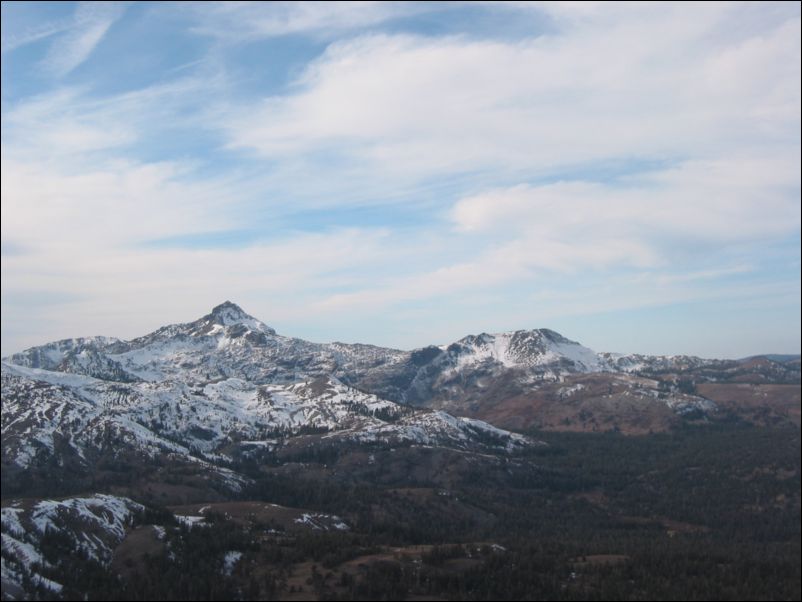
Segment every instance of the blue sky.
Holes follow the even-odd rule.
[[[725,357],[800,351],[800,9],[795,3],[431,3],[122,3],[14,2],[2,4],[2,354],[51,340],[99,333],[129,339],[166,323],[192,320],[228,298],[282,333],[318,341],[359,341],[404,348],[451,341],[470,333],[549,327],[597,350]]]

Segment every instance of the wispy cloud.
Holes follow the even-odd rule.
[[[328,37],[352,30],[380,24],[391,19],[434,9],[425,3],[407,2],[341,1],[321,2],[293,1],[280,2],[205,2],[194,8],[194,16],[197,22],[193,29],[197,32],[237,43],[256,39],[302,33],[323,34]]]
[[[122,15],[125,8],[123,3],[117,2],[80,2],[76,10],[72,26],[62,35],[53,42],[42,64],[43,69],[48,72],[58,77],[65,76],[87,60],[114,22]]]
[[[473,241],[469,248],[482,249],[472,260],[458,262],[424,273],[396,278],[364,290],[336,294],[321,302],[321,307],[340,310],[361,307],[381,307],[388,311],[411,300],[436,299],[459,292],[536,280],[546,274],[560,273],[580,278],[587,273],[660,268],[668,271],[667,275],[651,274],[648,281],[665,285],[749,272],[742,264],[727,266],[729,249],[757,248],[766,242],[791,236],[800,230],[800,207],[794,191],[799,191],[798,154],[785,157],[761,157],[692,162],[612,183],[566,182],[536,186],[524,185],[488,191],[458,200],[449,213],[459,237]],[[726,265],[680,274],[670,273],[683,266],[703,264],[711,258]],[[630,281],[628,288],[638,285]]]
[[[22,31],[4,33],[2,39],[2,53],[6,53],[30,44],[34,43],[70,29],[73,25],[72,20],[60,20],[42,24]]]
[[[389,176],[413,178],[479,170],[527,170],[542,175],[560,167],[577,166],[612,157],[665,157],[712,156],[736,145],[790,142],[788,125],[798,124],[800,27],[797,19],[779,23],[747,39],[725,44],[709,35],[720,25],[719,12],[699,18],[707,30],[673,10],[657,8],[639,18],[627,16],[614,27],[586,27],[515,43],[454,38],[374,35],[334,44],[298,79],[296,92],[274,97],[228,119],[231,147],[251,150],[264,158],[304,157],[326,150],[346,165],[357,164]]]
[[[4,155],[27,160],[59,159],[78,165],[85,156],[91,158],[93,167],[109,159],[110,155],[98,155],[97,151],[115,150],[120,152],[151,136],[172,130],[202,127],[209,100],[215,96],[219,83],[214,76],[188,76],[121,93],[105,96],[94,94],[84,86],[59,86],[39,95],[29,97],[12,104],[3,113],[3,135]]]
[[[799,205],[793,193],[800,188],[799,153],[779,156],[733,157],[723,156],[716,160],[687,161],[670,168],[638,174],[607,183],[574,181],[534,186],[524,185],[492,190],[461,199],[452,207],[451,216],[457,229],[469,233],[498,232],[523,232],[534,238],[547,239],[556,236],[566,241],[598,243],[602,237],[613,240],[642,239],[656,245],[681,239],[712,247],[729,242],[740,243],[772,238],[795,232],[801,226]]]

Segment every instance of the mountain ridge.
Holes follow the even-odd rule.
[[[63,339],[31,347],[3,358],[8,361],[20,360],[23,355],[44,350],[51,351],[55,348],[92,348],[118,354],[142,347],[155,340],[183,335],[196,337],[224,332],[233,325],[229,339],[242,338],[255,345],[266,345],[271,338],[299,341],[312,346],[338,348],[342,350],[372,350],[396,353],[413,353],[432,348],[446,350],[455,345],[481,347],[484,341],[493,340],[510,341],[520,346],[525,339],[548,342],[555,346],[576,346],[590,353],[585,361],[585,371],[627,371],[627,365],[652,358],[663,365],[682,366],[698,365],[711,362],[746,361],[761,358],[780,363],[796,361],[800,356],[792,354],[758,354],[734,360],[709,358],[685,354],[673,354],[659,355],[636,353],[596,352],[576,342],[549,328],[520,329],[488,333],[468,334],[450,343],[429,345],[407,350],[360,342],[352,343],[337,341],[320,343],[278,334],[276,330],[245,311],[234,302],[226,300],[201,317],[189,322],[164,325],[149,333],[127,340],[109,336],[76,337]],[[521,363],[526,363],[528,358],[523,354]],[[497,357],[502,363],[507,358]],[[591,355],[597,356],[588,363]]]
[[[567,355],[566,368],[572,362],[580,372],[609,369],[607,356],[629,357],[625,354],[597,353],[548,328],[524,329],[494,333],[469,334],[449,344],[432,345],[407,351],[362,343],[318,343],[280,335],[272,328],[246,312],[238,305],[228,300],[214,307],[208,314],[190,322],[165,325],[149,333],[126,341],[118,338],[101,336],[65,339],[32,347],[2,359],[32,367],[57,366],[56,357],[61,361],[88,349],[112,355],[120,355],[139,349],[155,342],[184,336],[193,337],[224,335],[223,346],[240,338],[255,346],[266,346],[272,341],[280,348],[283,343],[295,341],[318,350],[327,348],[347,352],[371,351],[395,354],[412,354],[435,347],[443,351],[456,350],[458,345],[464,347],[479,359],[490,358],[510,366],[520,364],[547,364],[550,359],[560,364],[559,352],[574,347],[582,352],[584,361]],[[490,349],[488,343],[501,341],[501,348]],[[544,354],[545,358],[532,357],[537,352]],[[636,356],[641,357],[667,357],[663,356]],[[61,356],[56,353],[66,350]],[[677,358],[690,356],[672,356]]]
[[[688,415],[714,416],[728,396],[721,394],[721,382],[799,383],[799,364],[757,359],[743,362],[708,360],[691,356],[657,356],[598,353],[548,328],[468,335],[450,344],[405,351],[362,344],[316,343],[282,335],[228,300],[194,321],[168,325],[129,341],[108,337],[66,339],[31,348],[3,359],[6,388],[35,389],[27,384],[12,385],[10,377],[65,388],[81,400],[116,408],[110,397],[138,399],[148,407],[146,418],[135,416],[133,422],[150,429],[150,421],[169,422],[154,409],[167,404],[170,412],[185,412],[181,400],[194,400],[211,415],[220,415],[216,403],[235,404],[273,390],[278,395],[295,395],[295,389],[319,382],[329,383],[323,387],[345,387],[353,400],[366,396],[412,410],[432,410],[485,421],[505,429],[548,428],[590,430],[619,429],[634,433],[671,429]],[[196,448],[210,454],[209,441],[222,446],[223,434],[196,420],[183,419],[184,429],[161,429],[155,439],[178,438],[184,451]],[[389,427],[373,424],[371,434],[388,441],[389,434],[411,442],[410,425]],[[243,423],[241,416],[232,422],[244,427],[250,439],[266,429],[250,414]],[[349,430],[348,424],[307,419],[307,429]],[[302,426],[268,413],[274,429]],[[439,429],[453,445],[461,436]],[[84,376],[95,381],[72,380],[67,375]],[[300,402],[293,402],[299,415],[305,415]],[[436,439],[421,434],[418,441]],[[704,396],[696,384],[705,384]],[[218,383],[230,383],[224,391]]]

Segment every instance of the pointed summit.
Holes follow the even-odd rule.
[[[253,317],[248,314],[240,307],[236,304],[228,300],[223,303],[214,307],[209,315],[216,320],[214,321],[226,326],[248,318],[253,319]]]
[[[247,313],[240,307],[236,304],[228,300],[223,303],[214,307],[209,315],[202,317],[201,321],[206,324],[217,324],[226,327],[240,324],[244,325],[250,329],[271,334],[275,334],[274,330]]]

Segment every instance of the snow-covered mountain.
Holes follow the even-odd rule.
[[[405,353],[363,345],[318,344],[276,335],[275,331],[228,301],[195,322],[168,326],[131,341],[100,337],[60,341],[15,354],[2,362],[2,418],[4,483],[25,472],[46,480],[60,473],[92,475],[113,459],[135,465],[161,465],[164,461],[190,466],[209,486],[237,491],[249,480],[231,469],[233,459],[254,454],[276,453],[321,446],[420,445],[505,454],[535,443],[525,437],[502,430],[481,421],[424,408],[412,408],[347,385],[335,375],[352,375],[404,361]]]
[[[526,374],[531,380],[554,381],[571,374],[601,372],[682,371],[706,366],[715,367],[727,363],[688,356],[656,356],[598,353],[549,329],[521,330],[505,333],[469,335],[451,344],[406,351],[361,344],[319,343],[283,336],[233,303],[227,301],[193,322],[165,326],[147,335],[128,341],[105,337],[68,339],[29,349],[5,359],[7,363],[25,367],[90,376],[97,379],[118,382],[158,382],[174,379],[193,386],[220,379],[237,378],[256,384],[289,384],[331,375],[345,383],[395,401],[424,404],[430,387],[457,375],[464,381],[510,370]]]
[[[502,381],[517,391],[578,374],[601,372],[631,372],[644,367],[698,366],[705,361],[695,358],[691,363],[646,356],[617,356],[597,353],[548,329],[467,336],[451,344],[406,351],[356,344],[319,344],[281,335],[231,302],[225,302],[195,321],[166,326],[129,342],[107,337],[69,339],[35,347],[3,360],[3,423],[5,459],[21,466],[46,450],[64,449],[79,458],[113,432],[151,456],[154,450],[211,454],[233,441],[263,440],[277,434],[299,434],[304,428],[328,432],[330,438],[370,438],[434,441],[427,428],[435,430],[451,444],[464,446],[463,434],[450,427],[463,426],[440,415],[413,412],[409,406],[443,408],[471,415],[470,405]]]
[[[159,382],[170,378],[191,384],[232,377],[258,384],[275,383],[291,383],[323,376],[353,373],[402,360],[406,352],[367,345],[319,344],[280,335],[230,302],[225,302],[194,322],[165,326],[147,335],[128,341],[103,337],[64,340],[33,348],[6,358],[8,363],[27,367],[82,374],[105,380],[121,382]]]
[[[392,360],[356,373],[347,369],[341,369],[339,376],[343,381],[386,398],[415,406],[442,408],[470,415],[472,403],[498,381],[530,388],[540,383],[557,381],[567,375],[612,370],[610,363],[590,349],[547,329],[489,334],[470,335],[448,345],[432,346],[393,356]]]
[[[437,397],[455,375],[466,383],[489,373],[496,374],[512,369],[526,372],[531,378],[553,380],[563,375],[614,369],[610,360],[548,329],[492,334],[471,335],[449,345],[405,351],[358,344],[331,343],[321,344],[283,336],[230,302],[225,302],[194,322],[165,326],[147,335],[128,341],[102,337],[65,340],[30,349],[7,358],[7,363],[25,367],[87,375],[97,379],[121,383],[178,381],[195,388],[214,380],[236,378],[255,384],[289,384],[331,375],[343,382],[397,402],[425,405],[429,398]]]
[[[488,361],[502,364],[506,367],[536,367],[546,372],[560,373],[567,372],[592,372],[610,370],[609,364],[601,359],[594,351],[564,337],[558,333],[548,329],[524,330],[494,334],[469,335],[451,345],[441,348],[455,358],[457,368]]]
[[[405,351],[360,344],[319,343],[283,336],[233,303],[227,301],[193,322],[165,326],[147,335],[127,341],[106,337],[69,339],[35,347],[4,359],[2,369],[4,466],[22,468],[54,461],[80,469],[111,451],[152,458],[169,453],[200,466],[209,466],[208,477],[237,488],[243,480],[227,469],[227,461],[244,450],[289,448],[313,434],[317,442],[439,445],[457,449],[508,451],[527,444],[526,439],[466,417],[499,417],[493,407],[520,407],[545,397],[563,404],[562,382],[596,374],[606,383],[578,389],[604,400],[603,389],[622,391],[638,408],[659,403],[674,412],[714,411],[716,405],[685,390],[681,399],[669,383],[660,390],[653,374],[707,370],[710,379],[728,369],[740,371],[745,364],[687,357],[600,354],[549,329],[470,335],[450,344]],[[748,369],[785,374],[799,368],[770,362],[768,368],[752,359]],[[609,380],[604,374],[647,377]],[[501,419],[500,424],[520,425],[520,421]]]

